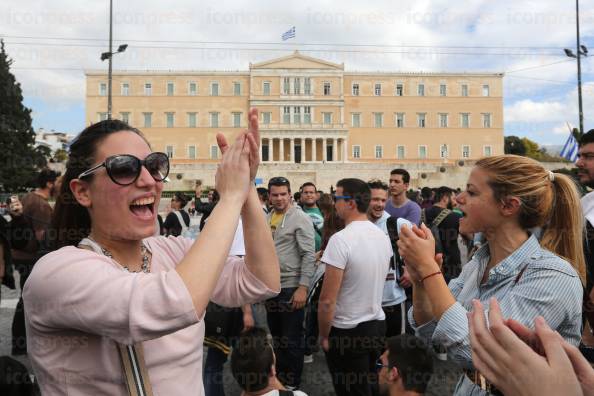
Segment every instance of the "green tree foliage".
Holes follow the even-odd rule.
[[[526,154],[526,148],[523,143],[522,139],[516,136],[506,136],[504,139],[504,150],[505,154],[513,154],[523,156]]]
[[[44,153],[34,147],[35,139],[35,133],[32,126],[31,111],[23,105],[23,99],[21,87],[10,70],[12,61],[5,52],[4,43],[0,39],[0,148],[1,152],[0,159],[0,191],[9,192],[21,191],[32,186],[37,171],[47,163]]]
[[[56,162],[66,162],[68,158],[68,154],[66,150],[62,149],[57,149],[53,156],[53,160]]]

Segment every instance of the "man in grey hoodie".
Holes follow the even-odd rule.
[[[299,387],[302,375],[305,342],[303,325],[304,311],[310,279],[313,274],[315,261],[314,228],[311,218],[298,207],[291,205],[291,193],[289,181],[283,177],[275,177],[269,180],[269,195],[272,209],[267,218],[272,231],[276,252],[279,259],[281,271],[281,291],[278,296],[266,302],[268,325],[273,337],[276,360],[276,370],[278,378],[288,389],[292,390]]]

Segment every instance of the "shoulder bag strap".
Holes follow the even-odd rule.
[[[449,209],[443,209],[439,214],[434,220],[431,225],[431,227],[438,227],[441,223],[451,212]]]
[[[122,364],[125,379],[129,396],[152,396],[153,394],[151,385],[149,379],[148,371],[146,367],[142,343],[138,343],[133,345],[125,345],[117,343],[119,353]]]
[[[186,231],[188,227],[186,225],[181,214],[181,212],[176,210],[174,212],[177,217],[182,228],[181,231],[182,234]]]

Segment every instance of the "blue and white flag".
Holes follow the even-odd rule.
[[[291,38],[294,38],[296,33],[296,30],[294,25],[293,27],[286,32],[282,34],[282,40],[285,41]]]
[[[561,152],[560,151],[560,156],[572,162],[576,162],[577,160],[579,146],[577,141],[570,131],[570,134]]]

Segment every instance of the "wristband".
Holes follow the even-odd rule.
[[[421,279],[421,283],[423,284],[425,280],[433,276],[437,275],[442,274],[442,271],[438,271],[433,273],[432,273],[428,275]]]

